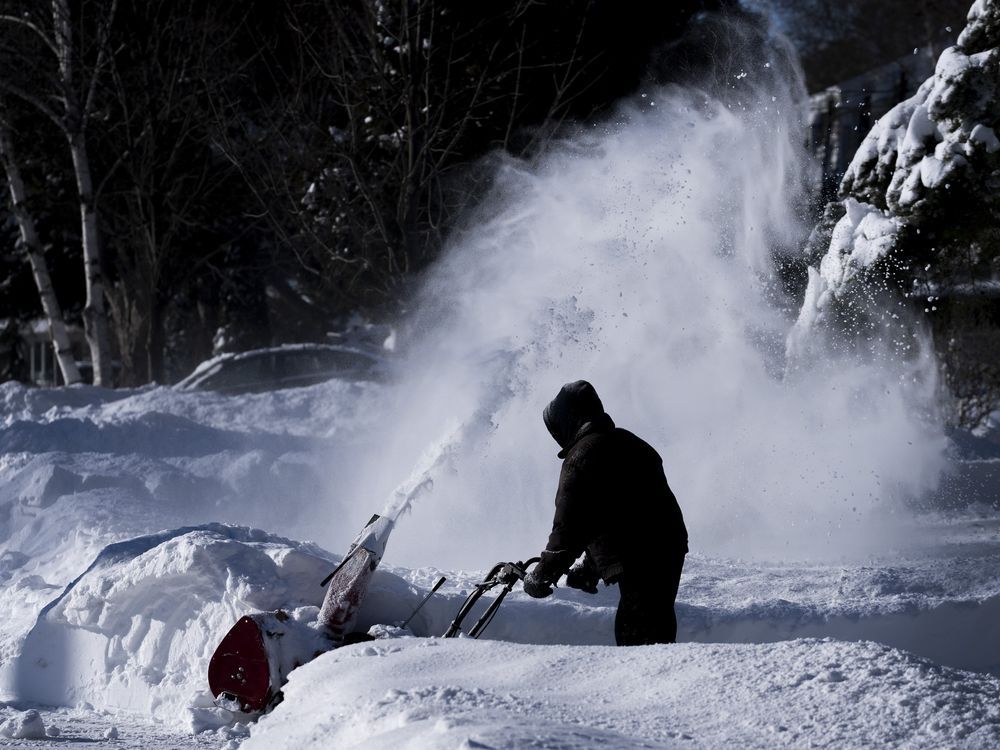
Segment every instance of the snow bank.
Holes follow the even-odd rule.
[[[318,549],[253,530],[212,524],[133,539],[106,547],[91,566],[40,612],[21,648],[13,669],[4,669],[5,688],[21,699],[48,705],[74,705],[81,702],[139,712],[174,723],[205,687],[208,658],[220,639],[243,613],[286,608],[299,620],[311,615],[313,619],[322,593],[317,584],[335,562]]]
[[[357,432],[359,413],[381,388],[333,381],[309,388],[229,398],[211,393],[179,393],[166,387],[118,391],[87,387],[35,389],[12,383],[0,384],[0,584],[0,606],[7,614],[0,635],[0,672],[8,674],[39,611],[85,570],[107,545],[170,529],[217,521],[273,529],[285,534],[309,539],[320,515],[343,515],[343,498],[329,477],[332,458],[349,463],[369,445]],[[349,539],[356,529],[342,528],[342,538]]]
[[[284,609],[291,614],[287,651],[307,654],[300,662],[327,648],[314,628],[323,591],[317,584],[337,560],[315,547],[245,528],[210,524],[140,537],[108,546],[84,572],[41,611],[16,654],[0,673],[4,693],[44,705],[88,704],[106,709],[129,711],[198,730],[226,724],[233,717],[213,707],[207,692],[207,661],[221,638],[243,613]],[[874,639],[930,656],[945,664],[1000,672],[1000,645],[985,636],[1000,615],[1000,553],[995,542],[984,554],[958,557],[943,567],[935,561],[856,568],[749,565],[692,557],[685,572],[678,607],[680,640],[704,642],[774,642],[810,636],[830,636],[851,640]],[[604,588],[595,596],[560,588],[552,598],[538,602],[519,592],[509,596],[484,638],[523,644],[612,645],[617,589]],[[359,618],[359,630],[406,620],[440,570],[378,570]],[[413,619],[409,631],[420,636],[442,635],[482,572],[448,573],[449,582]],[[486,600],[464,623],[468,628],[488,605]]]
[[[329,571],[333,557],[316,547],[245,528],[249,524],[307,536],[318,514],[336,513],[339,505],[326,476],[331,455],[349,462],[353,450],[365,450],[364,440],[351,435],[366,404],[379,387],[333,381],[310,388],[229,398],[211,393],[179,393],[166,387],[121,391],[82,387],[41,390],[10,383],[0,384],[0,606],[6,613],[0,632],[0,692],[4,697],[70,706],[80,702],[141,712],[176,723],[204,685],[208,655],[239,615],[251,610],[318,606],[323,592],[316,583]],[[357,529],[343,529],[348,539]]]
[[[385,389],[378,384],[331,380],[315,386],[231,397],[212,392],[180,392],[168,387],[151,386],[137,389],[109,389],[83,385],[69,388],[30,388],[15,382],[0,383],[0,426],[7,428],[16,422],[50,423],[60,419],[73,419],[90,422],[97,426],[120,423],[130,418],[157,419],[165,415],[182,418],[206,427],[226,431],[314,437],[331,437],[339,431],[349,431],[366,420],[373,404]]]
[[[995,520],[911,526],[911,550],[894,550],[892,556],[860,565],[800,565],[720,560],[692,554],[686,562],[677,604],[679,640],[707,643],[773,642],[808,637],[831,637],[850,641],[873,640],[910,651],[949,666],[1000,673],[1000,642],[988,636],[1000,612],[1000,525]],[[612,645],[614,616],[618,600],[617,587],[601,587],[595,596],[559,587],[551,598],[538,602],[517,591],[509,596],[483,637],[526,644]],[[399,584],[402,578],[424,590],[440,571],[396,571],[373,588],[374,599],[366,609],[364,623],[402,621],[415,598]],[[415,619],[412,628],[419,636],[444,634],[466,593],[476,580],[474,574],[446,572],[450,581]],[[484,601],[466,620],[470,627],[487,605]]]
[[[402,639],[357,645],[328,653],[292,674],[283,703],[254,727],[243,748],[362,746],[369,748],[477,748],[568,747],[576,748],[721,747],[765,748],[806,746],[869,747],[879,746],[993,748],[1000,742],[1000,708],[995,701],[1000,680],[957,672],[877,644],[803,640],[770,645],[714,645],[692,644],[624,649],[521,646],[497,642]]]

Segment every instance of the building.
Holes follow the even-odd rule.
[[[5,378],[16,379],[40,387],[60,385],[64,382],[56,361],[47,318],[38,318],[19,325],[9,320],[0,321],[0,332],[5,333],[0,340],[0,372]],[[82,327],[74,324],[66,324],[74,356],[84,381],[89,382],[91,377],[88,348]]]

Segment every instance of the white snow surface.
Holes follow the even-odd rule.
[[[0,434],[0,604],[8,614],[0,628],[0,720],[10,742],[29,743],[54,726],[64,739],[94,740],[96,747],[174,747],[196,730],[199,745],[295,746],[434,747],[654,747],[797,746],[810,741],[854,746],[864,737],[890,746],[991,747],[1000,732],[995,700],[1000,681],[1000,645],[991,635],[1000,612],[1000,522],[989,509],[901,518],[907,542],[889,541],[880,555],[816,564],[689,555],[678,601],[680,645],[623,650],[611,648],[617,589],[603,586],[595,597],[561,587],[546,601],[512,593],[480,643],[438,639],[484,570],[439,570],[429,543],[428,566],[406,568],[393,564],[393,542],[411,529],[410,515],[401,516],[361,613],[360,628],[404,620],[440,574],[449,580],[409,625],[416,638],[393,638],[331,652],[293,673],[285,702],[268,718],[250,727],[210,703],[206,681],[208,656],[241,614],[284,607],[307,639],[323,594],[317,583],[339,561],[339,554],[247,525],[255,520],[281,530],[302,528],[294,513],[272,513],[275,496],[293,509],[306,501],[287,491],[290,462],[299,481],[322,466],[374,391],[334,383],[293,391],[234,397],[156,389],[117,393],[80,387],[39,392],[9,383],[0,387],[6,408]],[[314,502],[308,511],[333,514],[337,505]]]
[[[43,719],[37,710],[32,709],[15,715],[0,723],[0,736],[9,739],[44,739],[46,735],[46,729]]]
[[[772,748],[825,747],[992,748],[1000,741],[1000,707],[996,700],[996,679],[953,671],[879,644],[806,639],[765,646],[748,644],[684,644],[624,649],[602,647],[522,646],[498,642],[448,641],[409,638],[354,646],[324,655],[291,675],[285,702],[255,727],[243,748],[316,747],[325,742],[338,747],[448,749],[452,748]]]

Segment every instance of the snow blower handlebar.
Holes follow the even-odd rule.
[[[528,567],[538,562],[541,558],[535,557],[523,562],[499,562],[491,569],[482,583],[476,585],[465,601],[443,637],[448,638],[456,637],[461,631],[461,623],[484,593],[498,586],[504,586],[499,594],[469,631],[467,635],[472,638],[478,638],[492,620],[505,597],[513,588],[515,584],[525,578]]]

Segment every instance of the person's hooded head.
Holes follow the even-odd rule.
[[[560,457],[565,457],[565,452],[581,437],[592,429],[606,426],[613,427],[613,423],[605,411],[602,403],[595,389],[589,382],[581,380],[564,385],[556,396],[543,410],[543,420],[549,432],[561,448]]]

